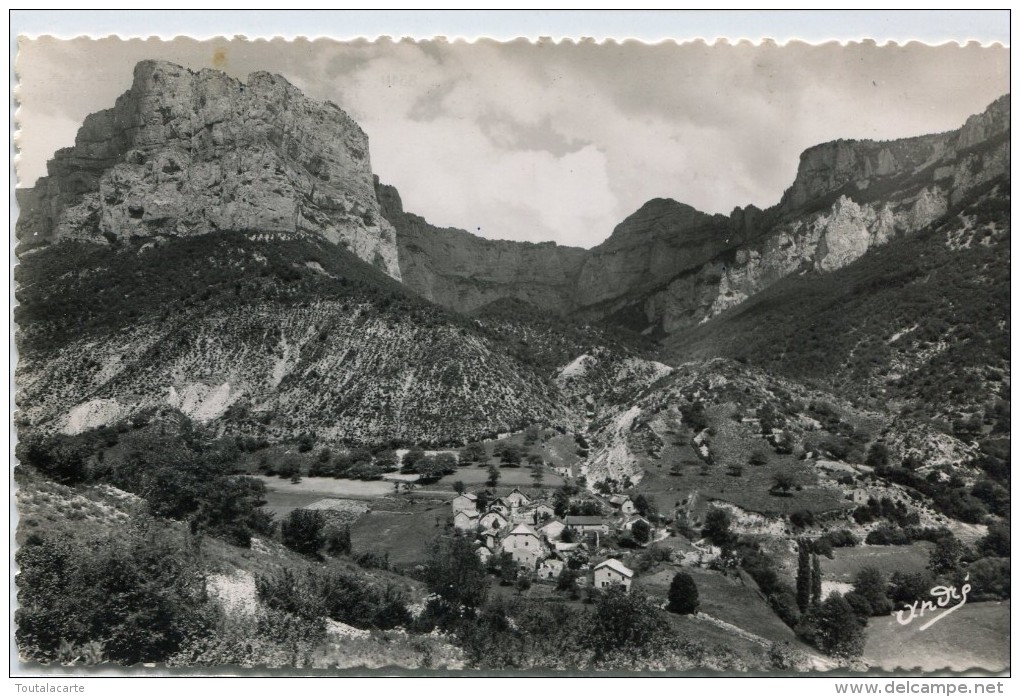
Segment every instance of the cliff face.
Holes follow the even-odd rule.
[[[720,215],[710,216],[684,204],[668,199],[652,199],[616,227],[610,237],[587,254],[578,281],[576,296],[578,307],[595,305],[628,294],[652,289],[670,280],[678,274],[706,263],[724,249],[738,242],[739,232],[729,219]]]
[[[962,129],[948,133],[883,143],[838,141],[813,148],[804,153],[795,182],[785,194],[780,204],[765,214],[776,220],[755,241],[736,247],[693,272],[679,275],[664,289],[648,296],[643,307],[646,322],[669,333],[697,324],[741,302],[790,274],[805,272],[829,272],[847,266],[871,249],[899,236],[915,233],[938,219],[975,189],[1010,171],[1009,124],[1010,103],[1008,95],[994,102],[984,113],[970,118]]]
[[[575,308],[574,286],[586,250],[559,246],[551,242],[538,244],[484,239],[458,229],[442,229],[430,225],[421,217],[404,212],[398,192],[392,186],[378,185],[377,192],[384,217],[393,224],[397,231],[401,280],[412,290],[429,300],[462,312],[470,312],[499,299],[515,298],[563,314]]]
[[[58,151],[34,189],[18,194],[26,209],[17,227],[23,244],[65,239],[110,240],[141,236],[183,236],[229,230],[259,233],[313,234],[340,244],[392,276],[399,278],[394,230],[380,214],[374,191],[367,136],[338,106],[310,100],[281,77],[260,72],[252,74],[245,85],[213,69],[196,72],[168,63],[144,60],[135,67],[133,86],[110,108],[87,117],[72,147]]]
[[[872,248],[928,226],[975,189],[1010,171],[1009,127],[1010,101],[1007,94],[956,131],[886,142],[837,140],[804,151],[795,180],[777,205],[765,211],[738,208],[729,216],[709,215],[667,198],[651,200],[621,223],[607,240],[591,250],[570,250],[554,246],[486,241],[460,230],[439,230],[387,203],[383,213],[398,229],[401,273],[412,288],[435,301],[463,312],[500,297],[516,297],[559,312],[572,312],[595,319],[609,317],[642,331],[671,333],[702,323],[793,273],[830,272],[850,264]],[[400,200],[392,190],[383,186],[381,199]]]
[[[384,216],[397,230],[401,278],[414,291],[428,299],[461,312],[469,312],[502,298],[520,299],[561,314],[604,305],[615,307],[614,300],[651,290],[668,282],[679,273],[705,263],[723,250],[750,236],[760,212],[753,208],[735,211],[732,217],[708,215],[670,199],[654,199],[623,221],[605,242],[590,250],[560,246],[553,243],[526,243],[484,239],[463,230],[430,226],[423,218],[404,211],[398,192],[392,186],[380,185],[376,188]]]

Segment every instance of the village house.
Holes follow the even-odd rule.
[[[505,520],[509,520],[511,508],[503,499],[497,499],[489,504],[488,509],[489,512],[498,512]]]
[[[525,523],[531,525],[535,524],[535,517],[532,510],[525,508],[514,508],[509,516],[511,524]]]
[[[629,591],[634,573],[634,572],[617,559],[608,559],[595,566],[594,571],[594,586],[600,589],[607,588],[613,585],[622,585],[624,589]]]
[[[563,531],[566,527],[563,522],[557,520],[553,520],[542,527],[541,527],[539,531],[547,540],[552,541],[558,540]]]
[[[538,534],[529,526],[523,523],[518,525],[505,536],[501,543],[502,552],[511,554],[515,562],[529,569],[534,569],[538,561],[545,556],[544,546]]]
[[[498,541],[498,535],[494,530],[488,529],[483,529],[480,534],[482,540],[486,547],[490,549],[495,549]]]
[[[475,530],[480,515],[475,511],[458,510],[454,516],[454,527],[461,530]]]
[[[543,502],[538,504],[534,509],[534,514],[536,519],[535,522],[538,523],[546,519],[551,519],[555,517],[555,511],[551,506]]]
[[[622,530],[630,531],[636,522],[642,521],[651,528],[654,528],[647,519],[638,515],[634,515],[627,518],[621,523],[620,528]]]
[[[491,509],[479,518],[478,523],[483,530],[499,530],[506,527],[509,523],[507,517],[497,509]]]
[[[554,548],[557,554],[561,556],[565,556],[581,547],[583,543],[573,542],[570,543],[566,542],[554,542]]]
[[[610,505],[624,515],[630,515],[635,512],[635,508],[634,504],[628,496],[618,494],[610,497],[609,500]]]
[[[462,493],[453,499],[451,502],[452,509],[454,514],[461,510],[468,511],[476,511],[477,507],[477,496],[469,493]]]
[[[610,530],[607,520],[599,516],[566,516],[565,521],[565,525],[573,531],[579,533],[593,532],[606,533]]]
[[[567,565],[559,559],[552,558],[541,561],[538,567],[537,574],[539,579],[548,580],[558,578]]]
[[[501,499],[503,501],[513,509],[528,505],[532,500],[518,488],[515,487],[512,491]]]
[[[492,551],[488,547],[484,546],[479,546],[475,551],[480,560],[485,565],[492,556]]]

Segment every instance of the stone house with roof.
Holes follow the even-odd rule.
[[[520,565],[533,570],[539,561],[546,556],[545,546],[537,532],[527,524],[521,523],[512,529],[502,540],[500,544],[503,552],[511,554],[512,558]]]
[[[451,504],[452,510],[455,515],[460,510],[471,511],[477,511],[477,496],[469,493],[463,493],[452,499]]]
[[[509,521],[507,517],[497,509],[492,509],[479,517],[478,522],[479,526],[484,530],[501,530],[505,528],[509,525]]]
[[[454,527],[461,530],[473,530],[477,527],[479,515],[477,511],[460,510],[455,513],[453,521]]]
[[[609,588],[614,585],[622,585],[624,589],[629,591],[634,575],[634,571],[630,569],[617,559],[609,558],[594,567],[594,587],[601,589]]]

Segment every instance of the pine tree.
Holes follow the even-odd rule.
[[[806,540],[799,541],[798,556],[798,568],[796,580],[796,589],[797,603],[801,613],[806,612],[811,603],[812,577],[809,548]]]

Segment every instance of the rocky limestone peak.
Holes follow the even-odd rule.
[[[878,182],[887,182],[916,175],[931,165],[954,160],[966,150],[1001,137],[1008,132],[1010,111],[1008,94],[996,100],[983,112],[969,118],[964,126],[955,131],[889,141],[855,140],[838,140],[817,145],[804,151],[801,156],[797,175],[793,184],[785,193],[778,207],[786,214],[799,212],[806,208],[828,207],[840,194],[850,194],[858,198],[870,198],[869,189]]]
[[[693,230],[698,230],[707,223],[713,220],[713,216],[700,211],[691,206],[669,198],[653,198],[645,203],[616,226],[608,239],[600,247],[614,247],[618,245],[628,245],[650,236],[664,235],[682,242],[685,234]]]
[[[1008,133],[1010,129],[1010,94],[1005,94],[993,102],[984,112],[971,116],[960,130],[957,145],[959,149],[970,148],[1001,135]]]
[[[318,235],[344,247],[399,280],[395,232],[380,212],[371,169],[368,139],[363,130],[336,104],[312,100],[279,75],[255,71],[245,84],[217,70],[194,71],[165,61],[142,61],[135,66],[132,87],[109,109],[87,116],[72,147],[58,151],[33,191],[22,194],[28,214],[19,220],[18,233],[24,243],[72,238],[99,241],[138,236],[207,234],[221,229],[255,233]]]
[[[398,190],[394,186],[381,183],[378,176],[374,176],[374,183],[376,196],[381,208],[382,215],[388,220],[398,217],[404,214],[404,210],[401,197]]]

